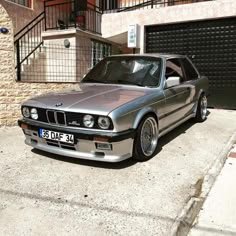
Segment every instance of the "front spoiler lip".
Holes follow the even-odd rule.
[[[53,127],[48,124],[38,124],[34,122],[27,120],[21,119],[19,120],[18,121],[18,125],[21,127],[22,124],[26,124],[32,130],[38,131],[39,128],[43,128],[48,129],[54,131],[68,133],[72,134],[76,137],[83,138],[81,139],[93,140],[95,136],[97,137],[108,138],[108,142],[119,142],[126,139],[131,138],[133,139],[135,135],[135,129],[130,129],[125,131],[119,132],[102,133],[102,129],[101,132],[93,131],[87,131],[70,128],[64,127]]]
[[[66,156],[68,157],[94,161],[105,162],[115,163],[123,161],[131,157],[132,155],[128,153],[125,155],[121,156],[107,155],[100,157],[97,156],[96,153],[92,154],[93,153],[85,153],[76,151],[64,150],[49,146],[46,146],[39,143],[37,144],[33,144],[28,141],[30,140],[26,140],[25,143],[26,144],[34,148],[50,153],[62,156]]]

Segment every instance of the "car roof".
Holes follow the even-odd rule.
[[[171,54],[154,53],[144,53],[142,54],[123,54],[113,55],[110,57],[119,57],[132,56],[137,57],[135,56],[140,57],[140,56],[144,57],[151,57],[149,56],[154,57],[163,58],[167,59],[176,58],[186,57],[185,55]]]

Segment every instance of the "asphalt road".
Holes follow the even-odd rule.
[[[236,111],[210,110],[207,121],[196,124],[190,121],[184,124],[159,140],[159,151],[156,157],[144,163],[136,163],[131,160],[112,164],[80,160],[53,155],[32,149],[24,144],[23,132],[17,127],[9,128],[0,128],[0,235],[86,235],[159,235],[163,236],[170,235],[171,228],[177,217],[191,196],[199,194],[198,184],[207,172],[236,129]]]

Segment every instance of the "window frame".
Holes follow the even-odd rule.
[[[182,82],[194,81],[192,80],[197,80],[200,76],[198,71],[192,62],[188,57],[182,57],[181,59],[180,57],[180,62],[182,66],[182,70],[184,74],[184,79],[183,77],[184,81]],[[198,76],[194,78],[190,77],[192,78],[188,78],[186,71],[188,71],[184,68],[186,68],[184,64],[184,60],[185,60],[190,63],[188,64],[193,67],[192,68],[196,74]]]
[[[91,64],[93,68],[99,61],[100,61],[105,57],[110,56],[112,52],[112,45],[108,43],[92,39],[91,41],[92,47]]]
[[[15,4],[19,6],[24,7],[28,9],[31,9],[32,11],[33,7],[33,0],[24,0],[22,1],[27,2],[27,4],[23,4],[18,2],[20,0],[6,0],[6,2],[9,2]]]
[[[173,58],[168,58],[166,59],[165,68],[165,75],[164,73],[166,81],[168,77],[166,77],[166,74],[167,62],[173,60],[177,60],[179,63],[182,73],[182,78],[176,70],[176,72],[180,78],[182,84],[182,80],[184,80],[184,76],[185,76],[183,69],[182,64],[179,57],[171,57]],[[171,77],[170,75],[169,77]]]

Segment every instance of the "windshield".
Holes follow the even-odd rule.
[[[82,83],[99,83],[120,84],[124,84],[142,86],[147,86],[154,87],[159,86],[160,81],[161,69],[161,60],[160,58],[136,56],[119,56],[117,57],[110,57],[106,58],[101,61],[86,75],[82,81]]]

